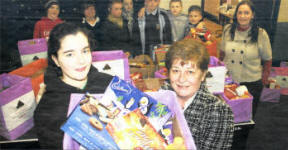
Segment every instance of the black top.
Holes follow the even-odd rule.
[[[101,46],[102,50],[122,50],[126,52],[128,51],[129,52],[132,54],[133,54],[134,47],[132,43],[131,39],[129,35],[129,32],[127,24],[127,20],[123,19],[123,27],[121,28],[116,24],[115,24],[107,19],[108,20],[105,20],[101,26],[101,30],[103,37],[103,41],[102,39]]]
[[[64,133],[60,128],[67,119],[67,114],[70,101],[70,93],[83,93],[87,92],[94,93],[104,93],[105,89],[109,84],[112,79],[112,76],[102,73],[98,72],[97,69],[92,66],[88,75],[88,79],[86,87],[83,90],[69,85],[65,83],[58,77],[57,77],[55,72],[52,68],[48,67],[44,77],[44,81],[46,85],[46,90],[41,99],[34,113],[34,117],[35,127],[37,131],[37,134],[41,148],[63,149],[63,144],[62,144]]]
[[[94,25],[96,26],[92,26],[85,20],[84,19],[80,25],[83,28],[85,28],[91,32],[93,37],[92,37],[95,41],[96,46],[96,50],[99,50],[100,49],[99,44],[101,40],[102,35],[100,30],[100,26],[101,22],[100,20]]]

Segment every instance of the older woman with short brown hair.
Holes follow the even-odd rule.
[[[209,55],[205,47],[200,43],[194,40],[188,39],[184,39],[173,44],[170,48],[166,55],[166,66],[168,70],[169,78],[169,82],[165,88],[171,89],[175,91],[177,96],[177,100],[182,108],[189,127],[196,144],[197,149],[201,150],[214,149],[212,150],[223,149],[230,149],[231,147],[234,129],[233,114],[229,106],[224,102],[220,100],[208,91],[205,84],[205,78],[209,62]]]

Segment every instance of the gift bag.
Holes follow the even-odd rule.
[[[157,71],[156,70],[154,74],[155,78],[167,79],[168,73],[168,72],[167,68],[164,67],[162,68]]]
[[[22,63],[22,65],[25,65],[41,58],[47,58],[47,49],[48,51],[47,43],[45,38],[41,38],[37,39],[34,39],[18,41],[18,50],[20,54]]]
[[[31,78],[32,86],[34,93],[35,97],[37,96],[40,88],[40,84],[44,83],[44,72],[48,65],[47,59],[40,59],[33,62],[15,70],[9,73],[10,74],[18,75],[20,76],[27,77]],[[35,100],[38,102],[39,100],[40,99]]]
[[[33,113],[36,107],[35,99],[31,84],[30,78],[27,78],[15,75],[7,74],[6,73],[0,75],[0,113],[0,135],[6,138],[6,139],[13,140],[19,137],[25,133],[29,130],[34,126],[33,119]]]
[[[93,61],[92,65],[97,68],[99,72],[103,72],[114,76],[116,75],[120,77],[121,79],[128,80],[130,79],[129,65],[127,56],[126,55],[122,50],[114,50],[112,51],[98,51],[92,52],[92,61]]]
[[[223,92],[225,93],[220,94],[220,96],[230,107],[234,115],[234,123],[249,122],[252,118],[252,106],[253,96],[248,92],[246,97],[241,97],[228,98],[230,96],[231,97],[231,93],[230,92],[228,93],[229,90],[227,90]],[[235,84],[238,86],[239,86],[237,83]],[[224,86],[228,86],[230,85],[226,85]],[[229,96],[227,95],[229,94]]]
[[[276,85],[279,85],[280,87],[280,91],[282,95],[288,95],[288,67],[272,67],[271,70],[269,78],[274,78],[272,79],[276,80]]]
[[[213,56],[210,56],[210,60],[208,68],[208,71],[206,75],[206,81],[207,87],[210,92],[214,94],[219,94],[224,92],[225,77],[226,75],[227,69],[224,64],[224,63],[218,60],[219,59]]]
[[[288,67],[288,62],[284,61],[283,60],[280,64],[280,67]]]
[[[260,101],[265,102],[279,102],[281,94],[280,91],[282,90],[278,89],[272,89],[265,87],[264,87],[261,93],[260,100]]]

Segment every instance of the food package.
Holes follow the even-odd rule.
[[[154,48],[154,53],[157,65],[159,66],[157,67],[165,67],[165,63],[166,53],[168,52],[169,48],[171,45],[159,45],[155,50]]]
[[[185,144],[184,145],[187,149],[196,150],[196,147],[188,126],[184,116],[179,105],[176,100],[176,95],[173,91],[165,90],[160,90],[162,91],[152,92],[148,92],[147,94],[154,98],[156,100],[168,106],[168,108],[172,111],[174,115],[173,120],[173,130],[171,135],[179,136],[183,138]],[[77,142],[70,136],[65,132],[64,136],[63,145],[63,149],[78,149],[81,147],[78,142]],[[71,97],[67,116],[70,116],[74,109],[78,106],[79,102],[84,99],[83,98],[84,94],[72,94]],[[100,99],[102,102],[102,98],[103,94],[92,94],[95,98]],[[166,133],[166,130],[164,130],[164,133]],[[74,130],[77,131],[79,130]],[[75,134],[78,135],[80,134]]]
[[[69,117],[65,124],[61,126],[61,130],[65,132],[63,144],[63,149],[79,149],[79,145],[73,143],[70,138],[72,138],[79,143],[84,147],[88,149],[111,149],[115,150],[119,149],[119,148],[105,128],[108,122],[103,122],[104,119],[108,120],[112,119],[108,115],[108,113],[113,113],[117,111],[117,108],[113,106],[109,107],[109,108],[103,105],[98,98],[88,94],[89,95],[82,96],[81,101],[77,104],[73,103],[75,108],[72,113],[70,107],[72,105],[70,102],[69,111]]]
[[[31,83],[30,78],[18,76],[19,75],[5,74],[0,74],[0,131],[0,135],[4,137],[9,140],[13,140],[16,139],[31,129],[34,125],[33,118],[33,114],[36,107],[35,97],[33,91]]]
[[[148,119],[142,114],[140,109],[138,108],[122,117],[119,117],[107,124],[106,128],[115,141],[121,150],[122,149],[164,149],[167,145],[165,141],[162,136],[160,136],[150,123]]]

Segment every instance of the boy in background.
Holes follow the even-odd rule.
[[[185,28],[185,33],[184,35],[185,37],[190,34],[191,28],[194,28],[199,30],[203,30],[201,31],[204,32],[206,31],[206,27],[204,22],[203,21],[203,12],[200,6],[194,5],[192,5],[188,10],[188,16],[189,22],[187,26]]]
[[[171,25],[169,19],[167,15],[164,11],[160,10],[159,6],[160,0],[145,0],[145,13],[144,17],[140,17],[137,22],[134,33],[135,33],[135,37],[132,39],[135,39],[138,46],[142,45],[141,46],[142,52],[140,51],[137,52],[139,56],[139,54],[144,54],[149,55],[151,46],[159,44],[171,44],[172,42]]]
[[[182,1],[180,0],[171,0],[169,5],[170,11],[167,12],[169,19],[171,23],[171,27],[172,33],[173,42],[179,41],[180,40],[184,38],[185,25],[186,26],[188,26],[188,19],[187,15],[182,14]]]

